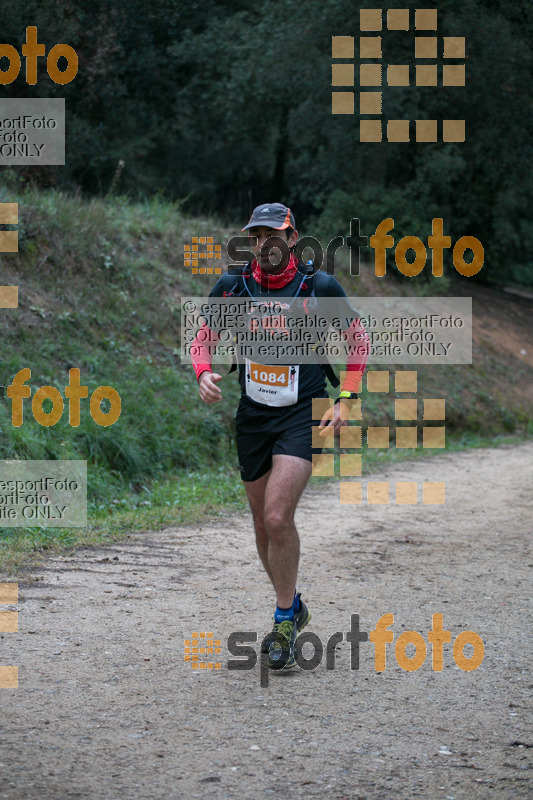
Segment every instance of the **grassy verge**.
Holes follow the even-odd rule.
[[[88,501],[88,528],[22,528],[0,529],[0,574],[17,574],[25,568],[36,564],[46,555],[66,550],[75,546],[105,544],[123,539],[134,532],[159,530],[165,527],[192,524],[206,517],[226,514],[244,509],[246,505],[246,500],[239,476],[233,467],[227,463],[201,471],[185,471],[159,479],[149,480],[135,491],[128,490],[118,491],[105,502]]]
[[[187,471],[150,481],[138,491],[122,491],[105,503],[88,503],[88,528],[44,529],[36,528],[0,529],[0,574],[16,576],[36,565],[49,554],[67,551],[78,545],[102,545],[121,540],[136,532],[158,530],[171,526],[176,527],[195,524],[203,520],[224,517],[247,509],[247,501],[242,483],[233,463],[228,462],[206,471]],[[364,477],[378,472],[388,465],[423,458],[436,458],[444,453],[516,444],[526,441],[529,437],[504,435],[488,438],[475,434],[466,434],[449,440],[445,451],[432,449],[416,450],[363,450]],[[339,478],[312,478],[310,484],[312,489],[336,482]]]

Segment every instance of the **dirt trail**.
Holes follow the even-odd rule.
[[[394,642],[403,630],[419,631],[426,641],[433,613],[441,612],[453,639],[465,629],[477,632],[486,646],[483,664],[473,672],[460,671],[453,660],[451,643],[444,646],[444,671],[433,672],[430,645],[424,665],[416,672],[404,672],[396,662],[393,643],[388,645],[386,671],[375,672],[373,643],[361,643],[359,671],[350,669],[350,644],[338,644],[335,669],[326,671],[325,660],[314,670],[269,675],[269,687],[261,688],[259,666],[247,671],[228,670],[227,638],[232,631],[268,631],[273,597],[258,567],[248,514],[201,526],[136,536],[108,548],[80,548],[70,556],[54,558],[36,573],[37,580],[20,584],[19,633],[3,634],[1,664],[19,664],[19,689],[1,690],[0,798],[12,800],[135,799],[298,797],[449,800],[531,797],[531,680],[530,609],[532,557],[530,553],[533,444],[492,450],[477,450],[386,468],[377,480],[445,480],[447,494],[445,506],[340,506],[337,484],[307,490],[297,513],[302,542],[300,588],[313,613],[311,628],[325,643],[334,632],[350,630],[350,614],[360,614],[361,630],[371,631],[382,614],[394,612]],[[221,670],[193,670],[183,658],[183,644],[193,631],[211,631],[222,640]]]

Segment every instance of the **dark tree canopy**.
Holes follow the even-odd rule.
[[[358,71],[359,8],[369,5],[338,0],[269,0],[259,3],[236,0],[193,2],[122,0],[47,1],[23,0],[3,5],[2,41],[21,48],[27,25],[35,24],[47,50],[58,42],[69,43],[79,54],[79,73],[71,85],[57,86],[46,75],[45,59],[40,60],[38,85],[27,86],[23,72],[13,84],[2,87],[3,96],[65,96],[67,105],[67,164],[53,171],[55,184],[89,193],[108,193],[120,158],[126,163],[117,190],[133,197],[164,191],[169,198],[186,198],[189,212],[214,212],[228,219],[241,218],[259,201],[279,199],[292,206],[308,233],[332,237],[338,233],[347,234],[350,217],[360,217],[364,234],[370,235],[382,218],[393,217],[396,236],[411,234],[426,240],[433,217],[442,217],[453,242],[464,234],[478,237],[485,246],[486,260],[480,280],[533,282],[529,245],[533,244],[533,225],[529,213],[533,193],[532,156],[531,46],[533,27],[530,0],[463,0],[437,0],[439,27],[436,36],[466,36],[466,87],[383,87],[383,116],[394,119],[466,119],[466,143],[359,143],[359,115],[331,115],[331,36],[354,35],[356,75]],[[384,64],[414,63],[414,29],[407,32],[382,31]],[[394,0],[393,7],[416,9],[418,2]],[[359,90],[356,76],[356,110]]]

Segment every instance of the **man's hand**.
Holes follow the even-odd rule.
[[[318,427],[321,436],[325,436],[330,432],[326,429],[333,427],[335,436],[340,436],[340,427],[347,425],[351,409],[351,404],[349,405],[342,400],[327,409]]]
[[[206,370],[207,371],[202,372],[199,379],[199,389],[200,397],[206,404],[212,404],[221,400],[222,398],[222,394],[221,390],[217,385],[218,381],[222,380],[222,376],[219,374],[210,372]]]

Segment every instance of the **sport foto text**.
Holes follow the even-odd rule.
[[[50,386],[43,386],[36,391],[32,399],[32,410],[34,418],[40,425],[49,427],[58,423],[63,414],[64,404],[62,396],[57,388]],[[113,425],[119,418],[121,411],[121,399],[119,394],[112,386],[100,386],[92,394],[90,400],[90,412],[93,419],[98,425],[106,427]],[[31,388],[25,384],[31,377],[31,369],[23,368],[16,373],[11,384],[7,388],[7,396],[12,400],[12,412],[11,419],[13,427],[20,427],[23,423],[23,399],[31,397]],[[72,367],[69,371],[69,383],[65,388],[65,396],[69,401],[69,425],[76,427],[80,425],[80,399],[88,397],[88,387],[80,384],[80,370]],[[101,409],[101,403],[105,398],[110,404],[110,410],[105,414]],[[50,400],[53,408],[48,412],[44,412],[43,405],[45,400]]]
[[[47,58],[47,71],[50,78],[56,83],[62,85],[70,83],[76,76],[78,69],[78,57],[76,51],[70,46],[66,44],[57,44],[50,49]],[[26,41],[22,46],[22,54],[26,60],[26,83],[34,86],[37,82],[37,58],[46,55],[45,45],[37,42],[37,26],[27,26],[26,31]],[[5,57],[9,63],[8,69],[0,69],[0,84],[4,85],[11,84],[19,75],[21,68],[21,58],[16,48],[9,44],[0,44],[0,60]],[[59,70],[58,63],[61,58],[66,59],[67,65],[64,70]]]
[[[371,641],[374,645],[374,663],[376,672],[386,670],[386,646],[394,641],[394,632],[388,629],[394,624],[394,614],[389,612],[380,617],[374,630],[368,632],[359,630],[359,614],[351,614],[351,629],[344,635],[351,646],[350,665],[351,670],[359,670],[359,647],[361,642]],[[394,651],[397,664],[405,671],[413,672],[419,669],[426,661],[427,647],[424,638],[416,631],[404,631],[396,640]],[[484,642],[475,631],[463,631],[454,639],[452,651],[454,662],[462,671],[474,671],[481,665],[484,657]],[[241,658],[228,660],[227,667],[232,670],[251,670],[257,665],[257,654],[253,647],[244,645],[243,642],[257,642],[257,632],[234,632],[228,638],[228,649],[231,654]],[[316,669],[322,661],[324,647],[319,637],[315,633],[305,631],[298,636],[297,665],[306,672]],[[443,671],[444,644],[451,642],[451,631],[443,629],[443,615],[435,612],[432,616],[432,628],[427,635],[428,642],[432,645],[432,671]],[[335,669],[335,647],[344,640],[343,633],[339,631],[332,634],[326,645],[326,670]],[[260,652],[260,686],[268,686],[269,654]],[[314,654],[309,658],[304,657],[302,650],[306,642],[312,645]],[[289,657],[281,653],[276,668],[281,670]],[[280,645],[284,639],[283,634],[276,632],[270,635]],[[474,650],[470,657],[465,656],[463,650],[469,644]],[[414,646],[414,655],[408,656],[406,652],[408,645]]]
[[[360,248],[370,246],[374,251],[374,268],[376,277],[384,277],[386,273],[386,251],[394,246],[395,241],[391,233],[394,228],[394,219],[388,218],[379,223],[374,234],[370,238],[359,235],[359,218],[352,218],[350,222],[350,234],[346,239],[342,236],[337,236],[330,241],[326,249],[326,272],[334,275],[334,262],[337,249],[346,245],[350,250],[350,274],[359,276]],[[406,236],[398,241],[394,253],[395,262],[399,272],[408,277],[414,277],[421,273],[427,262],[427,250],[422,240],[415,236]],[[453,265],[460,274],[466,277],[471,277],[480,271],[484,263],[484,249],[482,243],[474,236],[462,236],[454,245],[452,253]],[[452,246],[451,237],[443,234],[443,218],[433,218],[432,223],[432,234],[427,238],[427,243],[432,252],[431,261],[432,275],[437,278],[443,276],[443,252]],[[309,249],[313,251],[313,267],[316,272],[321,269],[324,259],[324,253],[320,241],[312,236],[304,236],[298,240],[293,249],[294,256],[301,261],[304,250]],[[256,255],[249,249],[250,243],[248,236],[235,236],[228,241],[227,250],[229,258],[241,267],[244,265],[241,259],[253,260]],[[273,231],[271,249],[280,251],[278,264],[290,254],[287,242]],[[413,249],[415,256],[414,260],[409,262],[406,257],[406,252]],[[467,262],[463,256],[468,249],[472,252],[472,260]]]

